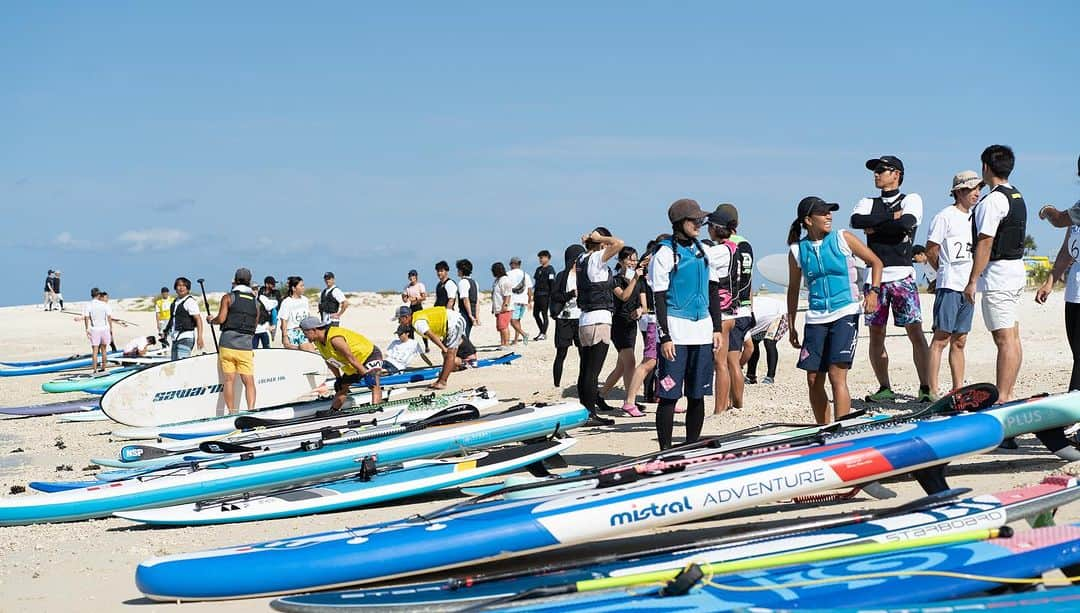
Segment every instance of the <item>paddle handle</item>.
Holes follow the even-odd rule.
[[[200,278],[196,282],[199,284],[207,314],[207,321],[212,337],[215,349],[215,353],[219,351],[218,341],[210,313],[210,308],[204,284],[204,278]]]

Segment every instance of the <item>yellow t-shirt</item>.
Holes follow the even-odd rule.
[[[156,317],[159,322],[164,321],[168,321],[170,317],[171,306],[175,299],[172,295],[167,298],[162,298],[160,297],[155,300],[155,305]]]
[[[347,356],[339,352],[331,343],[333,338],[340,337],[347,342],[351,354],[362,364],[367,361],[374,349],[374,344],[364,336],[354,331],[337,326],[327,328],[325,343],[315,342],[316,346],[321,355],[331,364],[339,368],[343,374],[352,375],[358,372],[350,363]]]
[[[440,306],[438,307],[431,307],[417,311],[412,314],[412,324],[414,328],[419,320],[425,320],[431,332],[438,338],[445,338],[448,330],[448,323],[447,309]]]

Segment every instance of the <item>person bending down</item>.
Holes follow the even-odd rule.
[[[432,307],[416,311],[404,306],[398,309],[396,316],[400,326],[410,327],[426,339],[434,343],[443,354],[443,362],[438,379],[430,387],[434,389],[446,389],[450,373],[458,369],[462,363],[458,360],[459,350],[465,341],[465,319],[458,313],[443,307]],[[476,354],[470,342],[467,347],[472,355]]]
[[[339,326],[316,317],[307,317],[299,323],[307,340],[313,343],[335,376],[335,395],[330,409],[336,411],[340,410],[348,397],[351,386],[363,380],[372,390],[372,403],[377,404],[382,401],[380,381],[380,374],[382,370],[382,352],[368,339],[359,333]]]

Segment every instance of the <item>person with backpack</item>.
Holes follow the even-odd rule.
[[[581,244],[571,244],[564,250],[564,269],[557,274],[551,291],[550,312],[555,323],[553,340],[556,351],[552,370],[554,387],[560,387],[565,359],[571,346],[576,346],[580,361],[582,352],[578,331],[579,320],[581,312],[577,302],[577,286],[575,268],[575,261],[586,251]]]
[[[275,328],[279,304],[281,299],[276,287],[276,280],[272,275],[264,278],[264,285],[259,288],[257,296],[257,306],[259,313],[259,323],[253,337],[252,348],[257,349],[260,345],[264,348],[270,348],[271,334]]]
[[[510,259],[510,269],[507,274],[512,287],[510,300],[511,310],[511,327],[515,330],[513,344],[517,344],[519,340],[524,344],[528,343],[528,338],[522,327],[522,320],[533,301],[533,290],[534,284],[533,280],[521,267],[521,259],[515,256]]]

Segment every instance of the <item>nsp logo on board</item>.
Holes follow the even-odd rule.
[[[688,498],[685,496],[680,500],[659,504],[655,503],[639,508],[635,504],[630,511],[619,512],[610,516],[609,521],[610,526],[624,525],[643,521],[653,517],[661,517],[693,510]]]
[[[198,386],[189,388],[159,392],[154,395],[152,402],[159,402],[198,396],[204,395],[208,393],[213,394],[220,393],[223,387],[222,383],[206,386]]]

